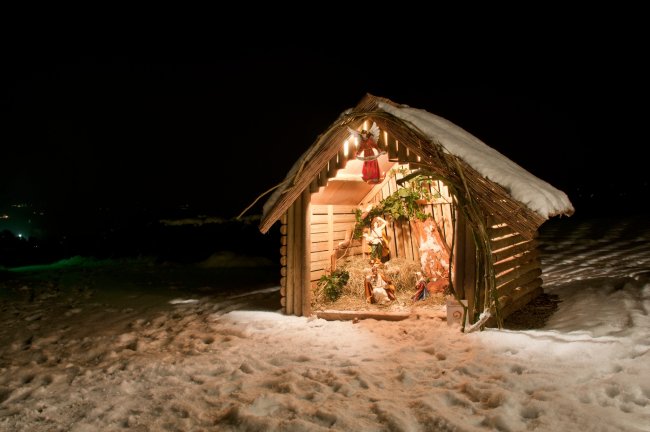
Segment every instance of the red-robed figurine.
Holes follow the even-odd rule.
[[[383,176],[380,170],[379,164],[377,159],[386,152],[379,149],[377,143],[377,139],[379,135],[379,129],[375,122],[369,130],[362,130],[361,132],[348,128],[352,134],[359,138],[359,147],[356,154],[356,158],[363,161],[362,178],[365,182],[373,184],[379,183],[383,180]]]

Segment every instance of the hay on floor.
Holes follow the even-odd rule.
[[[365,299],[364,282],[366,276],[370,274],[371,268],[368,257],[354,256],[339,260],[336,268],[345,270],[349,272],[349,279],[339,299],[333,302],[326,299],[321,290],[317,287],[312,298],[312,306],[313,310],[333,309],[338,310],[365,310],[402,311],[417,308],[438,308],[446,302],[443,294],[433,292],[429,298],[415,302],[411,299],[416,292],[417,272],[421,272],[421,266],[419,262],[400,258],[396,258],[384,263],[382,272],[391,279],[396,288],[396,300],[388,304],[368,304]]]

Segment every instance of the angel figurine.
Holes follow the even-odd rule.
[[[359,147],[356,154],[356,158],[363,161],[362,178],[365,182],[374,184],[379,183],[383,180],[378,161],[378,158],[386,152],[378,148],[377,141],[380,132],[378,127],[374,121],[372,127],[368,130],[357,131],[348,127],[351,134],[359,139]]]

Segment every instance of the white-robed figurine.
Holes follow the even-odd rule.
[[[384,275],[384,273],[379,271],[379,264],[373,263],[370,275],[366,276],[365,284],[365,291],[366,301],[369,303],[385,304],[396,299],[395,291],[395,287],[393,284],[391,279]]]
[[[378,262],[384,262],[389,259],[390,251],[387,238],[385,233],[385,229],[388,223],[381,217],[377,216],[372,221],[368,232],[362,234],[370,246],[370,255],[372,260]]]

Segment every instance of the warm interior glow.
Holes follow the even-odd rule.
[[[349,141],[350,140],[346,139],[343,144],[343,152],[344,156],[348,157],[349,145]]]

